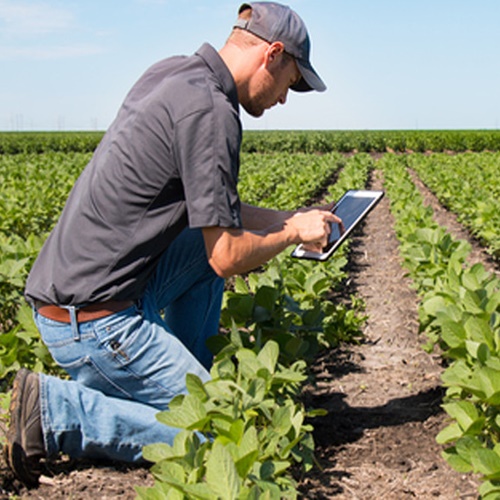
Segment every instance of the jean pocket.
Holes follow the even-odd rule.
[[[143,322],[143,315],[134,307],[129,310],[116,314],[106,320],[102,320],[96,325],[94,330],[98,343],[117,361],[121,364],[127,364],[131,359],[134,348],[140,341],[142,336]]]
[[[74,336],[72,332],[71,325],[67,323],[58,322],[45,317],[35,311],[34,314],[34,320],[44,342],[48,347],[62,345],[72,342]]]

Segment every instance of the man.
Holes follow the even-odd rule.
[[[325,90],[324,84],[309,62],[310,41],[303,21],[289,8],[275,3],[259,2],[242,5],[232,34],[219,52],[205,43],[194,56],[168,58],[151,67],[133,87],[90,162],[74,186],[59,221],[43,247],[27,281],[26,297],[34,309],[35,321],[55,361],[72,376],[69,381],[21,369],[14,382],[6,456],[15,474],[28,485],[37,485],[40,459],[64,453],[76,458],[103,458],[134,462],[141,460],[142,446],[156,442],[171,442],[178,431],[156,422],[156,412],[167,409],[171,398],[186,391],[185,376],[191,372],[208,381],[211,356],[205,344],[208,337],[217,334],[224,278],[256,268],[292,244],[305,243],[317,248],[325,245],[332,222],[340,221],[327,208],[282,212],[253,207],[240,202],[237,191],[241,129],[239,105],[256,117],[278,103],[285,104],[289,88],[298,91]]]

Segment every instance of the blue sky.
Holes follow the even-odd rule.
[[[286,3],[296,10],[306,22],[312,41],[312,61],[329,88],[325,93],[290,94],[286,106],[276,106],[259,119],[250,118],[242,109],[243,126],[248,129],[471,129],[500,127],[500,0],[291,0]],[[126,93],[147,67],[158,60],[176,54],[191,54],[206,40],[218,49],[222,46],[236,17],[240,1],[211,0],[0,0],[0,130],[104,130],[112,121]]]

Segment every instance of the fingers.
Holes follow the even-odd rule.
[[[336,201],[319,207],[310,207],[301,209],[295,212],[293,225],[297,227],[298,242],[302,244],[306,250],[320,253],[328,246],[333,224],[337,224],[341,235],[345,232],[345,227],[341,219],[331,211],[336,207]]]
[[[336,215],[330,212],[326,212],[328,215],[328,219],[330,223],[332,223],[343,224],[341,219]]]
[[[341,224],[341,220],[329,211],[317,209],[312,209],[306,212],[297,212],[290,222],[296,227],[297,235],[297,243],[306,244],[308,248],[314,247],[316,251],[321,252],[323,248],[327,246],[329,240],[329,236],[332,231],[332,224]]]
[[[324,221],[324,231],[320,241],[314,242],[316,249],[315,251],[321,252],[327,246],[329,242],[329,238],[332,231],[332,225],[334,224],[338,225],[339,233],[342,234],[345,232],[345,227],[341,218],[334,214],[328,211],[321,211],[321,215]]]

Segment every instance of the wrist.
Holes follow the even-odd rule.
[[[297,244],[301,243],[301,239],[300,239],[298,230],[295,226],[291,221],[291,217],[285,220],[283,224],[283,229],[285,233],[285,240],[287,245]]]

